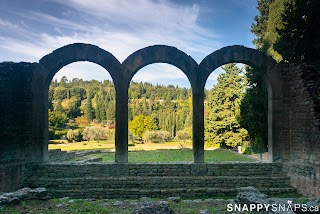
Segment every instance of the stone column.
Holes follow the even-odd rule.
[[[128,161],[128,89],[127,84],[117,84],[119,85],[115,85],[116,89],[116,119],[115,146],[115,162],[120,163],[127,163]]]
[[[193,98],[192,96],[193,102],[193,133],[193,157],[194,163],[203,163],[204,161],[204,91],[202,90],[193,90]]]
[[[284,113],[283,108],[283,98],[282,79],[280,75],[280,71],[278,66],[274,66],[267,69],[266,76],[266,80],[268,92],[268,144],[269,162],[282,162],[283,160],[283,120],[285,119],[283,113]]]

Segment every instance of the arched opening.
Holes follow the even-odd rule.
[[[281,162],[283,154],[282,129],[283,115],[283,103],[282,84],[282,80],[278,69],[273,60],[262,53],[256,50],[248,48],[241,46],[229,46],[231,47],[226,47],[214,52],[206,57],[199,65],[207,70],[206,80],[212,71],[221,66],[230,63],[243,63],[261,71],[262,71],[262,75],[267,87],[268,93],[268,147],[269,161]]]
[[[128,92],[128,116],[129,138],[129,162],[192,162],[192,92],[190,83],[184,73],[178,68],[172,65],[163,63],[156,63],[142,67],[133,77]]]
[[[115,85],[119,85],[119,81],[121,74],[119,75],[121,71],[121,65],[117,59],[110,53],[94,45],[77,43],[62,47],[43,57],[39,62],[41,69],[37,70],[38,74],[33,81],[32,89],[34,93],[33,105],[34,119],[38,123],[34,123],[32,131],[33,132],[34,140],[37,144],[41,145],[42,159],[44,162],[49,161],[48,148],[49,135],[48,132],[48,94],[50,83],[57,72],[62,68],[74,62],[88,61],[99,65],[109,72]],[[120,129],[116,129],[116,131]]]
[[[264,71],[257,69],[241,63],[230,63],[222,66],[214,70],[208,78],[206,83],[205,116],[205,162],[216,161],[254,161],[258,159],[268,160],[268,96],[266,84],[264,78]]]
[[[75,62],[65,66],[58,71],[53,78],[49,87],[48,94],[48,116],[49,138],[49,161],[58,161],[62,158],[66,158],[71,157],[73,153],[77,151],[98,150],[114,150],[115,146],[115,97],[115,91],[112,79],[108,71],[99,65],[88,62]],[[59,150],[68,151],[68,153],[60,153]],[[92,157],[83,155],[82,159]]]

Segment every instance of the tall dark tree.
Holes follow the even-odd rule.
[[[254,21],[255,19],[255,24],[254,22],[251,27],[251,31],[255,36],[255,40],[254,38],[253,43],[257,49],[262,51],[265,49],[265,45],[264,44],[263,39],[267,31],[268,21],[269,11],[269,7],[271,3],[275,1],[276,0],[258,0],[257,2],[258,4],[257,9],[259,10],[260,14],[256,16],[255,15]]]
[[[93,120],[95,115],[94,110],[92,104],[92,95],[90,90],[87,90],[87,98],[84,110],[84,114],[85,116],[89,121]]]
[[[246,74],[248,81],[248,87],[242,100],[240,106],[240,113],[239,122],[241,126],[247,130],[254,146],[260,150],[261,146],[255,144],[259,144],[261,140],[264,146],[264,150],[267,151],[268,137],[268,126],[267,117],[268,107],[267,88],[263,80],[262,76],[264,72],[250,67],[246,67]]]
[[[224,145],[228,146],[233,147],[240,145],[247,140],[247,132],[245,129],[241,128],[237,118],[240,116],[240,103],[242,99],[246,85],[246,79],[244,75],[241,75],[241,70],[234,64],[228,64],[222,67],[225,72],[220,74],[218,77],[218,83],[214,87],[208,94],[208,116],[206,119],[205,134],[205,138],[207,142]]]
[[[304,62],[317,65],[318,67],[320,64],[320,29],[319,25],[320,21],[320,0],[291,0],[285,3],[285,11],[282,16],[283,24],[283,28],[277,29],[278,35],[279,33],[279,38],[275,44],[275,48],[282,56],[285,61],[291,63],[300,63]]]

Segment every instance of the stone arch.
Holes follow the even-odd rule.
[[[175,47],[163,45],[154,45],[139,50],[128,56],[126,60],[122,64],[125,68],[128,79],[126,84],[128,89],[130,82],[135,74],[143,67],[150,64],[157,63],[166,63],[174,66],[180,69],[187,77],[190,83],[192,89],[193,95],[193,100],[195,100],[194,97],[198,97],[194,93],[198,87],[196,71],[198,66],[197,62],[190,56]],[[193,116],[193,156],[194,162],[203,162],[203,144],[201,140],[201,132],[197,131],[203,126],[203,121],[197,119],[197,116]],[[197,109],[202,107],[194,104],[196,103],[193,102],[193,115],[199,115],[196,113],[200,111]],[[125,119],[128,120],[128,118]]]
[[[192,82],[191,73],[198,65],[193,58],[175,47],[163,45],[153,45],[155,46],[150,46],[139,50],[128,56],[122,64],[126,68],[129,79],[129,84],[133,77],[141,68],[150,64],[157,63],[166,63],[174,66],[180,69],[187,77],[192,87]]]
[[[34,121],[38,121],[33,126],[33,136],[35,142],[42,146],[42,157],[43,161],[48,161],[48,155],[48,116],[47,109],[48,89],[51,81],[55,74],[63,67],[73,62],[86,61],[100,65],[108,71],[113,80],[116,91],[121,85],[122,70],[120,62],[110,53],[96,46],[90,44],[76,43],[59,48],[40,59],[39,64],[41,68],[36,71],[37,74],[33,76],[33,81],[32,88],[34,96],[33,103]],[[115,131],[120,130],[117,126]]]
[[[204,84],[211,73],[217,68],[228,63],[243,63],[253,67],[256,67],[262,70],[265,70],[264,79],[266,81],[268,92],[268,137],[269,157],[269,161],[282,161],[282,124],[283,102],[282,80],[279,67],[274,60],[263,53],[257,50],[242,46],[237,45],[225,47],[210,54],[202,60],[199,66],[203,73],[200,83]]]
[[[119,61],[110,53],[102,49],[97,46],[89,44],[78,43],[74,43],[60,48],[45,56],[39,60],[39,64],[45,67],[49,73],[47,75],[45,82],[46,85],[49,85],[52,79],[57,72],[63,67],[71,63],[75,62],[84,61],[88,61],[99,65],[106,69],[110,74],[114,82],[118,82],[119,73],[121,70],[121,65]]]

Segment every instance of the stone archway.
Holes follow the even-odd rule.
[[[50,83],[54,75],[64,66],[77,61],[89,61],[100,65],[106,69],[110,74],[114,82],[116,93],[116,129],[115,144],[116,148],[115,161],[119,163],[128,163],[128,90],[131,80],[138,70],[147,65],[155,63],[168,63],[180,69],[187,77],[191,85],[193,97],[193,155],[195,164],[204,162],[204,89],[205,83],[210,73],[220,66],[232,62],[243,63],[266,70],[265,77],[268,87],[269,106],[268,125],[268,132],[270,159],[272,161],[281,161],[282,159],[282,97],[282,81],[274,61],[259,51],[241,46],[231,46],[223,48],[210,54],[198,65],[192,57],[174,47],[162,45],[150,46],[139,50],[128,56],[122,64],[110,53],[94,45],[77,43],[65,46],[56,50],[50,54],[42,58],[39,63],[42,67],[40,75],[35,75],[34,78],[33,90],[36,96],[33,101],[34,105],[35,118],[40,122],[33,126],[34,140],[43,142],[47,142],[47,117],[46,108],[47,91]],[[47,145],[45,145],[43,151],[43,160],[47,160]]]
[[[122,64],[125,68],[128,79],[126,82],[126,92],[128,92],[129,85],[133,77],[141,68],[150,64],[157,63],[166,63],[174,66],[180,69],[187,77],[191,85],[192,90],[194,93],[194,88],[198,88],[197,87],[196,79],[194,75],[196,69],[198,65],[194,59],[183,52],[176,48],[171,46],[160,45],[150,46],[139,50],[128,56],[126,60]],[[198,139],[201,138],[201,132],[194,131],[199,127],[203,126],[200,120],[193,120],[193,156],[194,162],[203,162],[203,147],[201,143]],[[193,104],[193,115],[195,115],[201,107]],[[128,120],[128,116],[126,113],[126,120]],[[128,93],[126,99],[128,101]],[[129,107],[127,105],[126,109]],[[195,97],[195,94],[192,95]],[[125,127],[128,129],[128,126]]]
[[[243,63],[265,69],[264,77],[268,88],[268,112],[270,161],[283,163],[264,164],[272,169],[267,174],[277,173],[284,170],[290,178],[290,182],[304,194],[312,197],[319,196],[319,179],[320,175],[319,160],[319,142],[320,136],[319,125],[318,96],[319,86],[317,82],[319,75],[315,68],[304,64],[300,65],[278,65],[271,59],[259,51],[241,46],[232,46],[223,48],[208,55],[198,66],[191,57],[173,47],[156,45],[134,52],[122,65],[113,55],[96,46],[88,44],[71,44],[57,50],[41,59],[39,63],[31,63],[23,62],[19,63],[7,62],[0,63],[0,94],[2,98],[0,108],[2,113],[1,124],[4,128],[0,129],[1,140],[0,147],[0,191],[9,191],[21,188],[34,172],[31,168],[46,161],[48,157],[47,93],[51,79],[58,70],[67,64],[78,61],[89,61],[101,65],[111,74],[116,88],[116,162],[127,163],[128,152],[127,125],[128,85],[135,72],[147,64],[161,62],[172,64],[185,72],[192,86],[193,100],[193,135],[194,163],[203,162],[204,124],[203,103],[205,82],[212,71],[221,65],[234,62]],[[140,170],[141,164],[106,164],[102,167],[110,168],[111,175],[128,175],[132,166]],[[208,167],[212,169],[210,173],[217,169],[215,164],[187,164],[186,172],[195,175],[204,175],[208,172]],[[183,165],[173,164],[173,169],[178,169]],[[150,165],[150,169],[154,169],[155,165]],[[140,183],[140,176],[136,182]],[[156,167],[164,167],[157,164]],[[265,169],[261,164],[261,170]],[[101,166],[97,165],[99,171]],[[105,190],[101,193],[105,195]],[[238,168],[237,164],[233,167]]]
[[[113,80],[116,89],[121,86],[121,81],[122,71],[120,62],[110,53],[96,46],[88,44],[77,43],[65,46],[58,49],[40,59],[39,63],[41,68],[34,77],[32,87],[34,95],[33,103],[34,121],[39,121],[33,125],[33,132],[34,140],[38,141],[38,145],[42,145],[42,157],[43,161],[48,161],[48,120],[47,103],[49,86],[54,75],[63,67],[73,62],[88,61],[100,65],[108,71]],[[115,130],[119,130],[117,126]]]
[[[283,111],[283,102],[282,79],[275,61],[260,51],[242,46],[234,45],[236,46],[231,46],[225,47],[212,53],[203,59],[199,66],[203,68],[206,73],[202,77],[202,81],[206,81],[210,74],[217,68],[228,63],[243,63],[253,67],[255,67],[265,71],[264,76],[264,81],[266,82],[268,91],[268,142],[269,162],[282,162],[282,133]]]

